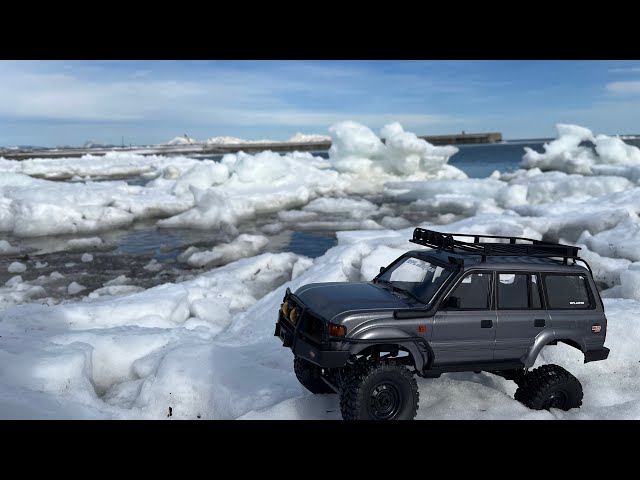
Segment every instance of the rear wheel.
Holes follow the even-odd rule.
[[[567,410],[580,407],[582,403],[583,393],[582,386],[577,378],[560,366],[549,364],[537,368],[525,375],[515,393],[515,399],[534,410],[548,410],[552,408]]]
[[[412,373],[405,367],[391,362],[386,363],[369,365],[351,377],[344,386],[341,397],[341,410],[344,420],[409,420],[415,418],[418,408],[419,394],[416,381]]]
[[[314,394],[319,394],[336,393],[321,379],[321,368],[301,358],[296,356],[294,359],[294,371],[299,382],[309,391]]]

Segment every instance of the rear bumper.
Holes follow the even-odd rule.
[[[602,347],[601,349],[597,350],[588,351],[584,353],[584,363],[588,363],[594,361],[598,361],[607,359],[610,351],[607,347]]]
[[[283,343],[283,346],[290,348],[295,355],[304,359],[323,368],[339,368],[345,365],[350,355],[350,351],[335,351],[323,350],[296,336],[294,331],[290,329],[287,325],[279,319],[276,325],[274,336],[279,337]]]

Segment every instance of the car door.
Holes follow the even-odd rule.
[[[497,308],[498,321],[496,331],[496,338],[495,359],[501,361],[519,360],[527,353],[533,344],[536,337],[545,330],[552,328],[551,319],[542,301],[540,276],[536,273],[530,272],[496,272],[497,276],[496,280]]]
[[[493,297],[493,273],[489,271],[472,271],[462,277],[445,297],[435,317],[431,339],[431,346],[435,355],[434,365],[465,363],[487,363],[493,360],[495,341],[495,327],[497,320]]]

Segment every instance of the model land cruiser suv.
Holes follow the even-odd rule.
[[[607,359],[610,350],[604,346],[607,324],[602,301],[587,263],[578,257],[578,247],[523,238],[481,235],[451,234],[416,228],[411,242],[433,248],[409,251],[384,268],[370,283],[316,283],[302,286],[294,293],[287,289],[278,317],[275,333],[294,354],[294,371],[301,384],[314,394],[338,392],[343,419],[413,419],[417,413],[419,394],[414,375],[430,378],[449,372],[484,371],[515,381],[518,387],[514,398],[532,409],[568,409],[581,406],[583,394],[581,382],[562,367],[548,364],[529,371],[543,347],[563,342],[584,352],[584,363]],[[471,237],[473,241],[462,241],[453,237]]]

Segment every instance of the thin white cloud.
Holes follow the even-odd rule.
[[[622,81],[620,82],[613,82],[606,85],[607,91],[611,93],[618,94],[627,94],[631,95],[636,94],[640,94],[640,81]]]
[[[627,67],[623,68],[616,68],[608,69],[609,73],[640,73],[640,67]]]
[[[400,112],[396,113],[368,113],[364,114],[355,112],[336,111],[328,112],[310,112],[297,109],[263,111],[234,109],[211,112],[213,117],[217,120],[225,119],[229,125],[248,126],[259,124],[267,124],[293,127],[300,125],[311,127],[326,128],[337,121],[350,120],[356,121],[376,129],[387,123],[398,121],[405,127],[428,127],[437,125],[457,123],[460,121],[453,116],[443,115],[417,114]]]
[[[357,85],[348,81],[343,83],[339,80],[358,78],[358,70],[351,66],[320,65],[290,63],[275,72],[240,71],[233,68],[222,69],[197,77],[175,80],[161,79],[151,75],[151,70],[140,68],[114,78],[102,63],[83,65],[61,64],[35,64],[27,62],[5,62],[0,80],[0,117],[10,118],[78,122],[119,122],[174,121],[178,124],[230,125],[241,126],[301,126],[325,129],[334,122],[350,119],[378,128],[388,122],[397,121],[410,128],[429,127],[434,125],[456,123],[452,116],[424,113],[409,113],[400,105],[396,112],[388,111],[386,105],[368,105],[373,112],[362,113],[345,106],[344,112],[335,108],[321,109],[293,104],[287,99],[300,93],[322,98],[355,93]],[[310,84],[307,80],[311,77],[323,81]]]

